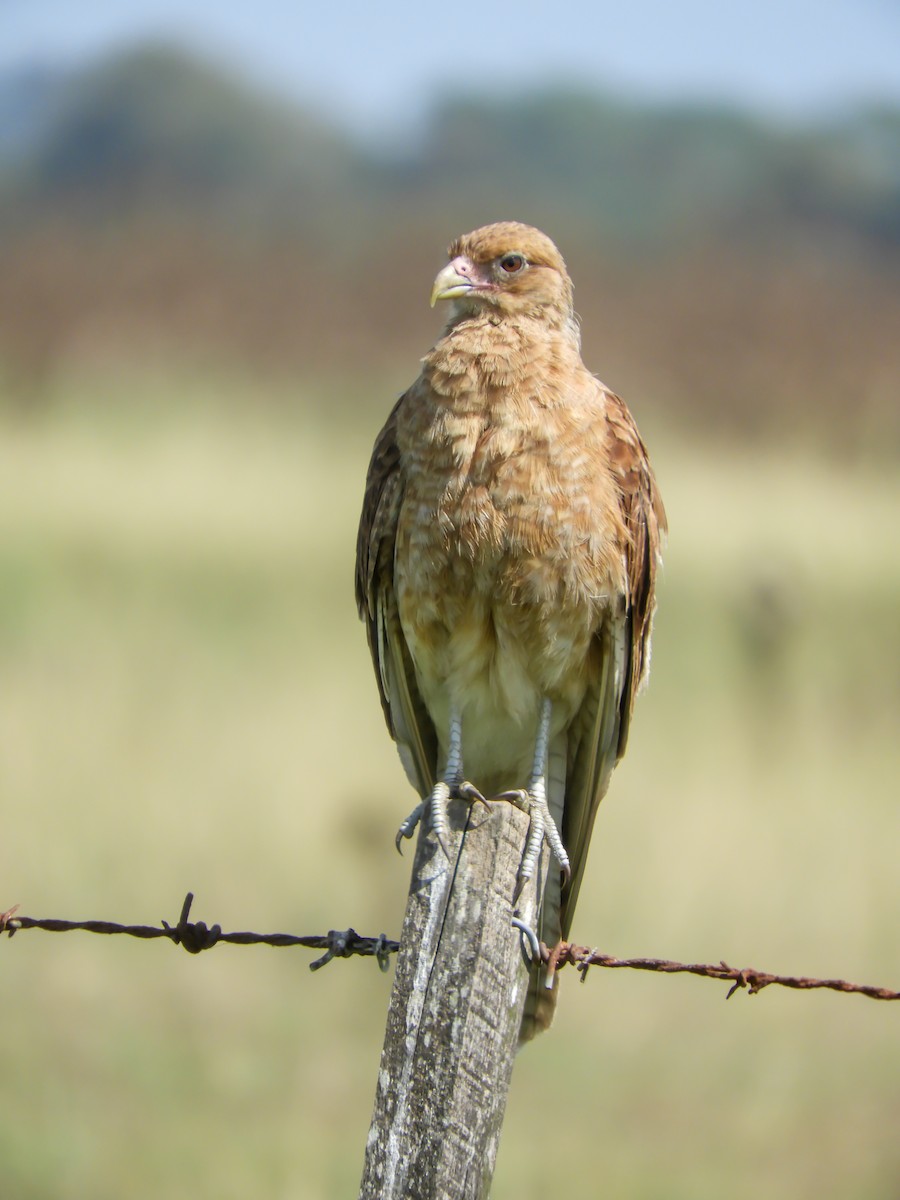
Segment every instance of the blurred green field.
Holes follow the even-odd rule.
[[[19,902],[27,915],[148,922],[177,919],[184,892],[195,890],[194,917],[237,929],[315,932],[352,925],[366,933],[399,931],[410,867],[393,852],[392,836],[412,799],[384,727],[351,589],[355,528],[370,443],[389,402],[354,419],[329,417],[329,391],[172,381],[138,383],[123,377],[65,385],[40,414],[0,409],[0,785],[4,809],[0,909]],[[706,960],[900,986],[898,648],[900,486],[882,469],[685,445],[648,430],[672,530],[661,591],[651,686],[636,716],[630,749],[601,812],[573,936],[612,953]],[[25,932],[1,947],[0,1194],[4,1200],[327,1199],[356,1195],[391,980],[360,959],[309,975],[307,951],[224,947],[194,959],[164,944]],[[594,970],[583,988],[566,976],[556,1027],[518,1059],[492,1196],[662,1200],[769,1197],[897,1200],[900,1190],[900,1006],[829,993],[736,995],[706,980]]]

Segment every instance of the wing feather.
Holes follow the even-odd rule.
[[[397,529],[403,497],[403,479],[401,458],[396,438],[397,413],[406,396],[398,401],[377,438],[369,466],[357,542],[356,573],[356,597],[360,616],[364,619],[385,718],[409,780],[421,796],[427,794],[433,785],[436,771],[437,737],[418,688],[411,657],[402,631],[394,585],[394,559]]]
[[[618,396],[606,391],[607,451],[617,483],[627,537],[623,546],[626,590],[598,630],[591,652],[598,657],[584,701],[569,730],[568,767],[562,837],[570,857],[572,876],[562,896],[561,924],[563,937],[567,938],[585,866],[594,820],[616,764],[624,753],[635,699],[649,669],[651,628],[655,601],[655,581],[661,542],[667,529],[665,514],[646,451],[630,413]]]

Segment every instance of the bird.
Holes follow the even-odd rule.
[[[568,937],[598,806],[626,746],[635,699],[648,674],[657,572],[668,522],[645,445],[627,405],[584,366],[570,274],[556,245],[542,231],[514,220],[486,225],[455,239],[434,282],[430,303],[447,305],[447,320],[412,386],[396,402],[374,444],[367,476],[357,542],[355,583],[388,729],[421,802],[400,829],[397,846],[425,813],[445,849],[448,798],[513,800],[531,812],[531,829],[523,852],[519,886],[533,873],[545,836],[560,869],[549,873],[539,920],[540,937],[550,946]],[[557,988],[541,984],[539,964],[532,971],[519,1037],[526,1042],[552,1022]]]

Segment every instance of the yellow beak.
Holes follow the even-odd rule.
[[[430,303],[433,308],[437,301],[451,299],[464,295],[473,290],[473,285],[471,281],[460,275],[451,263],[442,269],[435,279],[430,299]]]

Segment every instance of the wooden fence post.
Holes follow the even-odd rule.
[[[381,1059],[373,1117],[367,1143],[360,1200],[479,1200],[487,1195],[494,1168],[528,980],[528,945],[511,922],[514,912],[533,927],[536,921],[536,897],[542,893],[549,859],[545,848],[536,881],[528,885],[514,908],[512,901],[529,818],[510,803],[492,803],[490,814],[481,805],[451,802],[452,845],[449,862],[429,829],[420,831]]]

